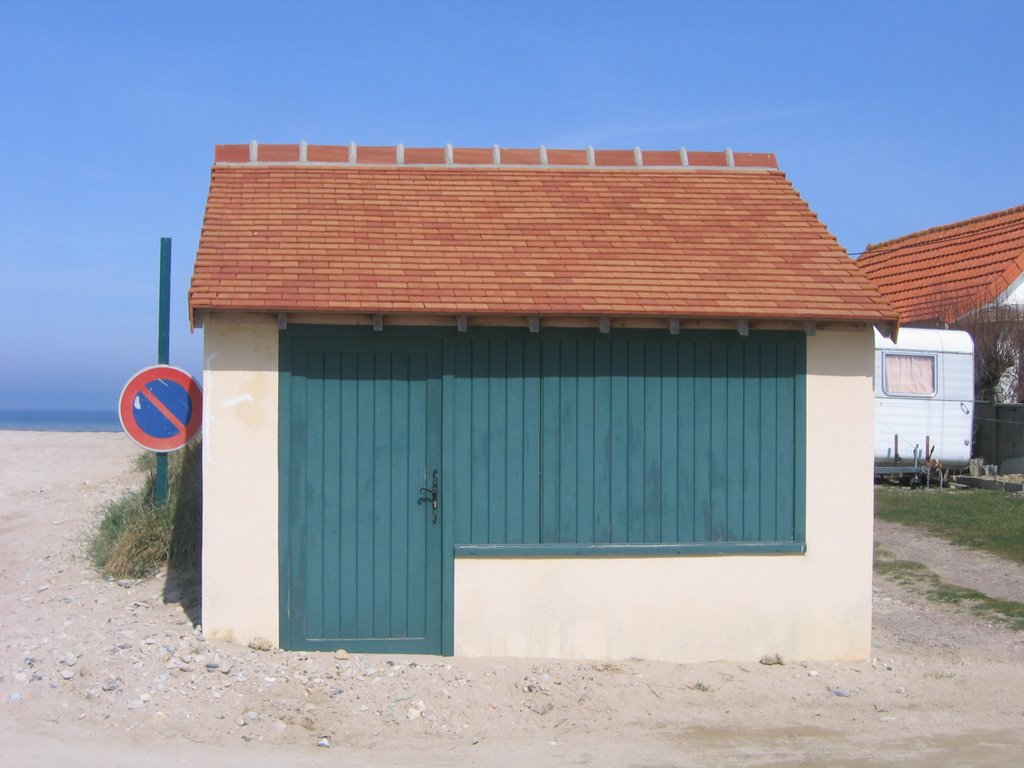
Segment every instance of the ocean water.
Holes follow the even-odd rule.
[[[122,431],[117,411],[113,408],[108,410],[40,410],[0,409],[0,430],[85,432],[111,432]]]

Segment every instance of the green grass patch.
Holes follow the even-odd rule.
[[[155,460],[152,454],[144,454],[137,459],[136,466],[148,475],[141,489],[127,492],[120,498],[101,507],[99,519],[88,540],[87,551],[90,561],[102,572],[116,578],[141,578],[149,575],[162,566],[185,569],[198,568],[201,551],[201,444],[198,440],[184,449],[170,454],[168,465],[168,500],[159,508],[154,502],[155,476]]]
[[[917,527],[953,543],[989,552],[1024,565],[1024,500],[1016,498],[1002,491],[947,489],[910,489],[881,486],[875,490],[875,516],[881,519]]]
[[[978,616],[987,620],[1005,624],[1016,630],[1024,631],[1024,604],[990,597],[981,592],[947,583],[924,565],[918,562],[897,559],[893,554],[876,546],[874,557],[874,573],[891,577],[900,584],[923,593],[927,598],[936,602],[965,606]]]

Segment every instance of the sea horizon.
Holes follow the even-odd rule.
[[[117,410],[113,408],[107,409],[0,409],[0,430],[21,431],[78,432],[117,432],[122,430]]]

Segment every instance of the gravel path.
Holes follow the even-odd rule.
[[[923,563],[945,581],[958,586],[976,590],[994,598],[1024,603],[1024,566],[994,555],[964,548],[928,534],[912,527],[875,518],[875,542],[881,549],[891,552],[899,559]]]

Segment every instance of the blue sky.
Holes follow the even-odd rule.
[[[173,237],[171,362],[200,376],[202,333],[189,333],[185,297],[200,230],[214,144],[246,141],[474,146],[625,147],[774,151],[790,179],[848,251],[915,230],[1024,203],[1024,1],[908,2],[486,2],[59,2],[7,0],[0,11],[0,408],[112,408],[128,376],[156,359],[159,238]]]

